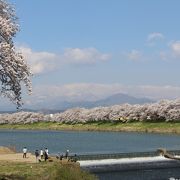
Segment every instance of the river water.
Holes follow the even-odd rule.
[[[28,150],[34,152],[35,149],[38,149],[48,147],[49,151],[52,153],[64,152],[68,148],[70,152],[83,154],[90,153],[109,153],[132,152],[136,152],[153,151],[160,147],[166,148],[170,150],[176,150],[180,149],[180,136],[173,134],[161,134],[141,133],[119,132],[100,132],[68,131],[55,131],[19,130],[0,130],[0,146],[16,146],[17,150],[20,152],[25,145],[28,149]]]
[[[53,131],[45,130],[47,131],[31,130],[0,130],[0,146],[15,146],[18,151],[22,151],[22,149],[25,145],[29,151],[34,152],[35,149],[39,149],[47,147],[51,153],[65,152],[65,150],[69,149],[71,153],[84,154],[111,153],[136,152],[155,151],[156,149],[161,147],[166,148],[169,150],[180,150],[180,136],[173,134],[158,134],[144,133],[108,132],[104,132],[64,131]],[[167,179],[174,176],[180,177],[180,169],[169,169],[167,170],[155,170],[128,172],[117,172],[98,174],[101,179],[136,179],[147,179],[152,177],[153,173],[157,179]]]
[[[165,168],[163,169],[151,169],[143,170],[129,171],[113,172],[103,173],[99,173],[95,174],[99,177],[100,180],[180,180],[180,169],[178,168]]]

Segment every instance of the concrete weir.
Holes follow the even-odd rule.
[[[126,158],[112,159],[108,159],[88,160],[81,160],[77,161],[80,163],[81,168],[89,171],[94,173],[103,172],[123,171],[143,170],[153,169],[170,168],[180,168],[180,160],[168,159],[163,156],[161,156],[157,155],[159,156],[145,157],[134,157]],[[180,156],[176,156],[174,157],[178,157]]]

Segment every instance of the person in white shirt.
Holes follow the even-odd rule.
[[[27,150],[27,148],[25,146],[23,149],[23,158],[26,158]]]
[[[69,155],[69,150],[66,150],[65,156],[67,160]]]
[[[41,159],[43,159],[43,155],[44,153],[42,149],[40,151],[40,155]]]
[[[48,156],[49,154],[49,152],[47,148],[45,148],[45,152],[46,152]]]

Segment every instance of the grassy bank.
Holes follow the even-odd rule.
[[[33,164],[25,163],[17,163],[3,162],[4,161],[0,162],[0,179],[4,179],[23,180],[37,180],[35,179],[42,180],[53,180],[57,179],[66,180],[93,180],[97,178],[93,175],[90,175],[89,173],[82,171],[78,165],[69,163],[65,164],[62,164],[58,162],[45,163],[45,162]]]
[[[65,180],[91,180],[98,179],[93,175],[80,169],[79,163],[72,162],[67,160],[68,159],[59,160],[54,157],[49,157],[48,161],[46,162],[42,160],[41,162],[37,163],[36,164],[35,156],[29,153],[27,154],[27,158],[22,158],[22,154],[20,154],[14,151],[14,149],[7,147],[0,146],[0,180],[2,179],[13,180],[37,180],[54,180],[58,179]]]
[[[129,123],[115,122],[106,122],[102,121],[100,122],[78,123],[79,124],[69,124],[53,122],[41,122],[29,124],[6,124],[0,125],[0,129],[21,129],[40,130],[69,130],[88,131],[117,131],[136,132],[147,132],[166,133],[180,133],[180,123],[160,122],[133,122]]]

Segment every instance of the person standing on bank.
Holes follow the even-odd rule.
[[[66,150],[65,156],[66,158],[67,159],[69,155],[69,150]]]
[[[39,152],[37,149],[35,152],[36,162],[38,162]]]
[[[44,153],[42,149],[40,151],[40,155],[41,159],[43,159],[43,155]]]
[[[47,155],[49,155],[49,151],[48,148],[45,148],[45,153],[46,151]]]
[[[27,148],[25,146],[23,149],[23,158],[26,158],[27,150]]]
[[[49,158],[48,157],[47,151],[44,151],[44,159],[45,161]]]

